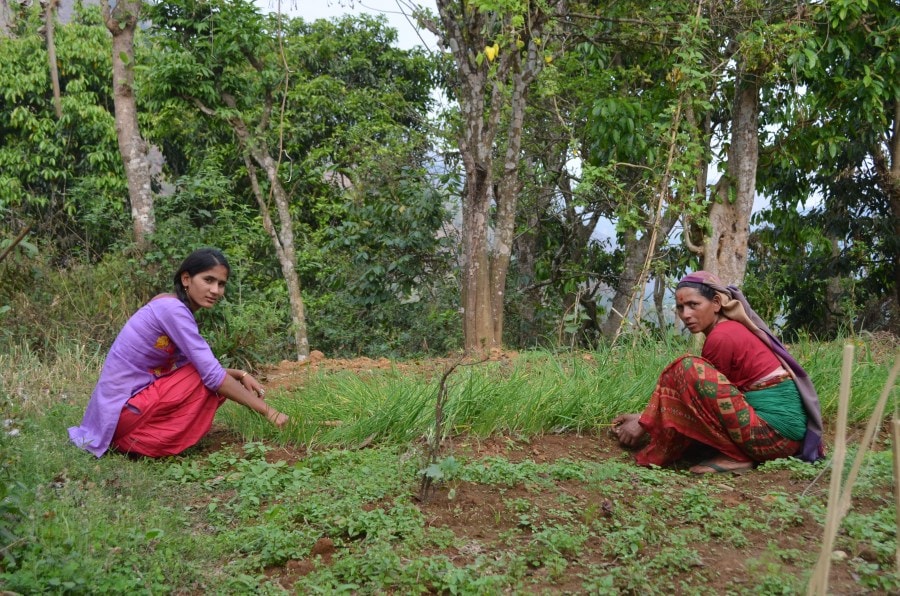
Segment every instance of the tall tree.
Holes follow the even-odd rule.
[[[764,127],[773,131],[771,143],[762,150],[761,188],[771,197],[771,207],[759,215],[760,241],[767,244],[755,263],[760,275],[766,276],[774,298],[784,302],[788,330],[807,329],[827,336],[850,326],[861,328],[896,327],[900,290],[900,200],[896,178],[900,170],[900,75],[900,16],[894,3],[832,0],[807,6],[808,37],[791,46],[785,62],[791,74],[765,97],[777,109],[765,110]]]
[[[119,148],[123,161],[128,187],[133,223],[134,242],[141,251],[149,247],[150,235],[155,231],[155,219],[153,210],[152,163],[149,156],[150,147],[141,134],[138,118],[137,102],[134,85],[135,47],[134,43],[136,30],[141,14],[142,0],[120,0],[111,7],[108,0],[102,0],[101,4],[105,24],[112,36],[112,79],[116,126]]]
[[[46,43],[37,32],[44,18],[36,4],[17,21],[19,28],[16,37],[0,38],[0,53],[3,57],[3,66],[0,70],[0,221],[14,233],[26,225],[31,226],[33,236],[67,256],[82,255],[96,258],[113,245],[122,241],[121,234],[131,226],[126,207],[127,188],[117,146],[115,122],[111,112],[113,102],[109,76],[111,67],[110,37],[96,7],[77,12],[71,22],[57,26],[55,37],[60,64],[65,65],[61,77],[63,116],[57,119],[48,73]]]
[[[747,65],[743,59],[737,58],[742,67],[737,70],[731,109],[730,141],[727,152],[727,170],[715,186],[708,216],[710,230],[701,251],[702,268],[715,274],[726,284],[741,284],[746,271],[749,234],[749,222],[755,199],[757,166],[759,158],[759,82],[760,72],[746,72]]]
[[[54,106],[56,112],[57,118],[62,118],[61,94],[55,42],[55,32],[56,10],[58,4],[58,0],[42,0],[41,4],[44,10],[45,33],[50,76],[52,85]]]
[[[581,5],[569,15],[579,31],[565,61],[567,73],[561,86],[577,103],[572,111],[585,122],[579,128],[579,151],[583,164],[578,190],[582,197],[595,197],[596,208],[584,203],[579,213],[586,214],[600,208],[603,215],[616,221],[618,247],[615,272],[602,280],[614,290],[607,319],[597,325],[603,336],[614,340],[625,322],[640,320],[649,276],[666,272],[659,253],[669,241],[669,235],[682,211],[705,200],[705,188],[695,188],[698,155],[703,155],[705,138],[688,113],[707,111],[710,77],[703,59],[710,45],[708,25],[698,12],[700,5],[691,1],[650,6],[617,2],[609,6]]]
[[[466,178],[463,200],[463,267],[461,284],[464,342],[467,351],[484,351],[500,347],[502,343],[507,275],[513,243],[518,196],[521,186],[518,176],[524,117],[531,85],[550,56],[547,49],[554,27],[554,19],[565,12],[566,0],[542,0],[533,2],[472,0],[468,2],[436,0],[440,21],[424,20],[426,25],[452,55],[456,69],[455,81],[451,86],[462,113],[458,141]]]
[[[185,0],[156,5],[152,14],[156,29],[150,34],[165,48],[149,71],[147,85],[155,111],[177,118],[186,111],[202,114],[223,145],[223,153],[236,156],[233,167],[245,180],[235,185],[240,189],[249,188],[263,225],[272,242],[287,289],[298,358],[304,359],[310,350],[305,301],[301,291],[305,283],[321,282],[332,270],[331,256],[319,245],[333,239],[324,228],[339,227],[350,209],[366,207],[367,196],[382,194],[388,202],[401,195],[390,208],[405,209],[406,193],[389,193],[384,186],[373,192],[368,187],[409,175],[408,162],[420,163],[423,149],[421,129],[431,87],[431,64],[423,55],[394,49],[395,34],[379,20],[365,18],[310,22],[263,14],[250,2],[199,2]],[[359,261],[366,261],[375,254],[360,250]],[[347,236],[360,237],[357,230]]]
[[[281,65],[276,38],[268,33],[264,17],[248,2],[181,0],[157,4],[151,12],[155,30],[166,50],[157,56],[151,88],[155,94],[154,104],[163,109],[192,109],[227,126],[238,141],[247,177],[260,212],[263,226],[271,239],[286,283],[291,307],[292,328],[298,359],[303,361],[310,354],[305,307],[297,272],[294,228],[289,195],[281,180],[279,153],[273,155],[270,135],[273,117],[278,117],[277,94],[284,91],[289,71]]]
[[[726,284],[742,284],[747,268],[750,217],[754,204],[762,130],[760,120],[760,98],[764,90],[780,83],[783,72],[781,65],[795,43],[805,35],[803,7],[792,2],[774,2],[761,6],[754,3],[729,4],[716,2],[710,4],[703,14],[710,24],[712,53],[707,55],[706,64],[710,72],[718,71],[722,73],[710,87],[709,101],[712,105],[711,114],[692,113],[690,117],[708,131],[709,151],[723,172],[712,190],[705,216],[700,213],[701,226],[688,225],[685,235],[686,244],[700,257],[702,268],[716,273]],[[701,230],[702,240],[694,242],[696,234]]]

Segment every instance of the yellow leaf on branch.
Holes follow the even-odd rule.
[[[499,44],[496,43],[492,46],[485,46],[484,53],[490,63],[495,59],[499,52]]]

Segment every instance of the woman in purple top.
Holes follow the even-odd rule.
[[[210,429],[215,412],[225,399],[230,399],[259,413],[281,429],[287,422],[289,417],[265,403],[263,386],[246,371],[223,368],[199,333],[194,314],[199,308],[212,308],[224,294],[231,267],[218,249],[198,249],[186,258],[174,276],[174,294],[159,294],[140,309],[128,320],[111,347],[80,426],[68,428],[70,439],[78,446],[99,457],[110,448],[123,452],[155,457],[174,455],[197,443]]]

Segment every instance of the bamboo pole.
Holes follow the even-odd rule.
[[[895,563],[896,573],[900,575],[900,419],[895,411],[892,421],[893,473],[895,504],[895,512],[896,534],[897,537],[895,551]]]
[[[835,439],[826,521],[821,551],[807,590],[807,596],[824,596],[827,591],[833,544],[840,521],[840,511],[841,483],[846,452],[846,432],[850,385],[854,355],[854,345],[849,343],[844,346]]]
[[[851,506],[852,490],[865,455],[871,448],[874,441],[875,434],[882,421],[888,398],[900,373],[900,352],[895,356],[895,360],[883,390],[869,420],[855,457],[854,462],[844,486],[840,502],[840,518],[846,516]]]

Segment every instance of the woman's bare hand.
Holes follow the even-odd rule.
[[[279,412],[274,412],[274,415],[269,417],[269,419],[277,428],[282,429],[289,421],[289,417],[283,413]]]
[[[646,433],[644,429],[639,423],[640,414],[626,414],[616,417],[612,422],[613,426],[612,431],[615,435],[621,444],[627,447],[637,447],[640,443]]]
[[[265,391],[261,383],[250,374],[247,374],[240,378],[241,384],[247,389],[260,397],[264,399]]]

